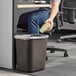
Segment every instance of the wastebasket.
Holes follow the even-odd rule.
[[[16,43],[16,58],[17,56],[16,61],[16,69],[23,71],[30,72],[34,72],[39,70],[43,70],[45,68],[46,52],[47,41],[48,35],[15,35]]]

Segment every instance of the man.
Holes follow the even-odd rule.
[[[28,28],[28,33],[31,34],[39,34],[40,33],[39,30],[40,28],[43,23],[47,23],[47,22],[51,24],[49,28],[46,30],[48,31],[52,30],[53,25],[53,21],[58,12],[59,8],[60,0],[52,0],[52,8],[39,8],[38,10],[27,13],[22,14],[20,17],[18,24],[19,25],[21,26],[22,23],[25,27],[27,24]],[[50,1],[51,0],[47,1],[49,0],[46,0],[47,3],[50,3]]]

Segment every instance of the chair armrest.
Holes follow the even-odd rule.
[[[58,14],[63,14],[63,11],[59,11]]]

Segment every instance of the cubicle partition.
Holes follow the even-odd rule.
[[[12,58],[13,54],[12,56],[13,49],[12,51],[13,47],[12,49],[13,44],[12,39],[13,41],[13,27],[12,29],[13,25],[13,15],[12,17],[13,13],[13,1],[11,0],[0,0],[0,67],[7,68],[8,68],[12,69],[13,67],[12,63],[13,64],[12,60],[13,60]]]

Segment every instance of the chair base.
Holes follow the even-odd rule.
[[[68,54],[66,49],[57,48],[53,46],[50,46],[46,48],[48,49],[46,50],[50,50],[50,53],[54,53],[56,51],[63,51],[64,53],[64,57],[68,57]]]
[[[61,42],[63,40],[69,40],[74,39],[76,38],[76,34],[72,34],[72,35],[61,36],[57,41],[57,42]],[[76,41],[75,39],[74,42],[75,41]]]

